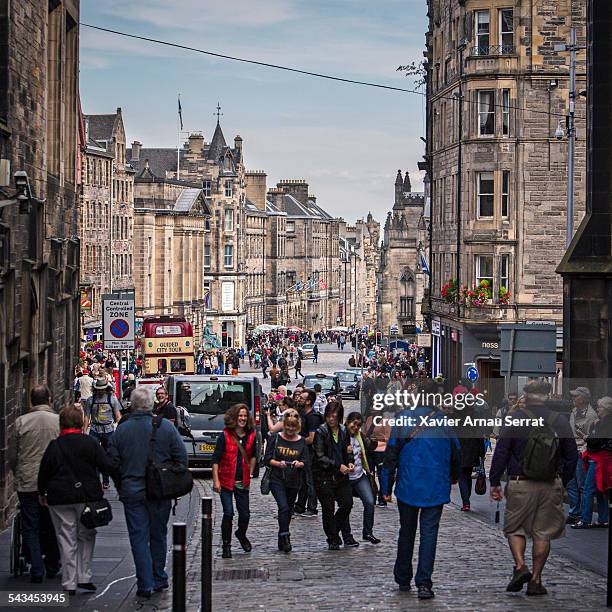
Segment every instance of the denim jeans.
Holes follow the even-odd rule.
[[[579,517],[581,513],[581,505],[585,475],[585,473],[582,460],[579,460],[576,467],[575,477],[567,484],[567,492],[569,504],[569,516],[574,517]]]
[[[271,482],[269,487],[278,507],[278,512],[279,536],[289,535],[289,528],[291,517],[298,492],[297,488],[287,488],[282,484]]]
[[[321,505],[323,529],[326,535],[328,544],[335,543],[339,543],[339,537],[340,529],[348,519],[352,508],[352,488],[347,477],[336,480],[323,480],[316,483],[316,492]],[[338,509],[334,511],[337,503]]]
[[[32,577],[41,577],[45,576],[45,570],[49,573],[57,573],[60,568],[60,555],[55,532],[50,517],[48,509],[39,504],[39,497],[37,492],[19,492],[18,495],[22,520],[22,537],[24,548],[24,552],[30,564],[30,572]]]
[[[238,531],[241,535],[245,535],[248,527],[250,518],[249,497],[249,489],[240,489],[235,487],[232,491],[228,489],[222,488],[220,492],[220,498],[223,510],[223,514],[221,527],[222,533],[222,539],[224,543],[231,543],[232,535],[232,523],[234,514],[233,499],[235,499],[238,513]]]
[[[598,512],[598,523],[608,523],[609,516],[608,501],[606,495],[597,490],[596,485],[596,462],[589,460],[584,482],[584,487],[582,499],[582,503],[581,520],[589,525],[592,521],[593,515],[593,496],[596,495]]]
[[[106,433],[99,433],[94,431],[90,429],[89,435],[98,441],[106,452],[108,452],[108,447],[110,439],[114,432]],[[102,481],[103,485],[109,485],[109,476],[102,473]]]
[[[363,504],[363,526],[362,533],[363,537],[367,536],[372,534],[374,521],[375,503],[374,495],[372,489],[368,476],[364,473],[359,479],[350,481],[352,487],[353,493],[357,495],[361,500]],[[341,529],[342,535],[344,542],[351,535],[350,518],[347,518]]]
[[[413,574],[412,559],[416,533],[418,523],[420,527],[420,539],[417,570],[415,578],[415,586],[425,586],[431,588],[432,584],[431,577],[433,573],[439,525],[442,513],[443,505],[421,508],[408,505],[398,500],[398,506],[400,517],[400,528],[398,542],[397,556],[394,568],[394,577],[397,584],[401,586],[410,585]]]
[[[462,467],[461,470],[458,481],[459,488],[463,504],[470,504],[470,499],[472,488],[472,475],[473,467]]]
[[[172,501],[168,500],[124,502],[124,508],[130,543],[136,569],[138,591],[150,591],[168,583],[168,576],[165,570],[167,547],[167,524],[169,519]]]

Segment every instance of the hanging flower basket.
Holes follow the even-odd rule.
[[[499,290],[499,303],[503,305],[508,305],[510,302],[511,295],[509,291],[508,291],[506,287],[501,287]]]
[[[442,287],[441,294],[444,300],[448,303],[455,303],[457,299],[457,282],[453,279],[451,279]]]

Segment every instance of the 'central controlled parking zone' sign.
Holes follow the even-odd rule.
[[[135,336],[134,303],[134,299],[129,297],[125,298],[111,295],[103,296],[103,341],[105,349],[118,350],[129,350],[134,348]]]

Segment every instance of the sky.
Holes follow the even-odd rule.
[[[208,142],[213,135],[217,102],[221,107],[221,123],[228,145],[238,133],[243,139],[246,169],[267,171],[269,188],[281,179],[305,179],[311,192],[328,212],[352,222],[371,212],[381,223],[393,204],[396,170],[409,170],[414,191],[422,191],[422,175],[416,166],[423,154],[425,102],[423,96],[331,81],[207,56],[202,54],[131,39],[82,27],[80,88],[83,111],[87,114],[111,113],[121,106],[128,143],[138,139],[145,147],[177,147],[177,97],[180,92],[185,131],[201,131]],[[414,81],[395,69],[400,65],[422,60],[426,27],[426,0],[231,0],[151,0],[128,3],[123,0],[81,0],[82,22],[225,54],[347,78],[411,89]]]

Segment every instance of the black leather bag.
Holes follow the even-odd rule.
[[[146,469],[146,496],[148,500],[172,500],[190,493],[193,487],[193,477],[187,466],[181,463],[174,461],[166,461],[159,464],[155,461],[155,455],[154,450],[157,431],[161,423],[161,419],[154,416],[152,426],[152,432],[150,441],[148,461]]]

